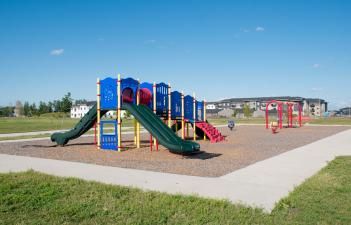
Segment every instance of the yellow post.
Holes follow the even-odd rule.
[[[182,90],[181,95],[181,104],[182,110],[181,114],[182,112],[181,117],[181,130],[182,128],[181,136],[184,141],[185,137],[185,128],[184,113],[184,93]]]
[[[193,93],[193,117],[194,121],[193,132],[193,138],[195,142],[196,140],[196,112],[197,114],[196,106],[196,102],[195,93]]]
[[[168,85],[168,125],[169,127],[173,126],[171,124],[171,87],[169,82]]]
[[[140,148],[140,124],[137,120],[137,139],[136,137],[137,141],[137,148]],[[139,88],[140,84],[140,80],[138,78],[138,80],[137,97],[136,95],[137,99],[137,105],[141,104],[140,103],[140,92]]]
[[[100,131],[100,102],[100,78],[97,78],[97,123],[96,121],[97,125],[97,148],[100,149],[101,136]]]
[[[206,101],[204,98],[203,105],[203,121],[206,122]],[[204,140],[208,139],[206,138],[206,134],[204,132]]]
[[[157,111],[156,113],[156,82],[154,82],[153,85],[153,111],[156,116]],[[156,138],[153,138],[153,141],[155,147],[156,145]]]
[[[138,144],[137,143],[137,121],[134,117],[133,121],[134,123],[134,145]]]
[[[121,139],[122,135],[121,122],[121,81],[122,83],[120,74],[118,74],[117,87],[117,122],[118,124],[117,128],[118,132],[118,151],[121,152]]]

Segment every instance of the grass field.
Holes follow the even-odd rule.
[[[351,118],[340,118],[334,117],[336,118],[315,118],[308,122],[309,124],[324,125],[351,125]],[[235,117],[234,121],[238,124],[265,124],[265,118],[250,118],[236,119]],[[227,124],[227,123],[229,119],[225,118],[216,118],[214,119],[209,119],[209,123],[210,122],[217,125]],[[272,118],[270,121],[276,120],[276,118]]]
[[[34,117],[32,118],[0,118],[0,133],[14,133],[23,132],[38,131],[55,130],[68,129],[73,127],[78,121],[77,119],[63,118],[64,119],[50,118],[46,118]]]
[[[34,139],[32,138],[47,138],[51,136],[51,134],[38,134],[36,135],[29,135],[6,137],[0,137],[0,141],[13,140]],[[125,132],[129,132],[134,130],[134,129],[130,127],[127,127],[121,131]],[[83,135],[90,135],[95,133],[93,132],[95,131],[91,130],[87,132]],[[105,132],[107,132],[111,130],[105,129],[104,128]],[[143,131],[143,129],[140,130]]]
[[[240,119],[234,118],[235,123],[240,124],[263,124],[265,123],[265,119],[263,118],[244,118]],[[208,119],[208,120],[211,124],[218,125],[222,125],[227,124],[230,119],[226,118],[214,118],[212,119]]]
[[[75,124],[80,120],[76,119],[66,118],[60,119],[52,117],[34,117],[32,118],[0,118],[0,134],[11,133],[27,132],[36,131],[61,130],[70,129],[75,126]],[[351,125],[351,118],[322,118],[320,119],[315,119],[309,122],[310,124],[331,125]],[[237,124],[265,124],[265,118],[248,118],[246,119],[234,119]],[[214,119],[209,119],[209,122],[215,125],[224,125],[228,123],[228,119],[224,118],[218,118]],[[123,127],[133,127],[133,120],[129,119],[123,119]]]
[[[316,118],[318,119],[311,120],[310,124],[328,125],[351,125],[351,118]]]
[[[75,126],[79,119],[64,118],[60,119],[52,117],[53,118],[35,117],[30,118],[0,118],[0,134],[9,133],[15,133],[26,132],[37,131],[60,130],[70,129]],[[132,126],[133,124],[132,120],[128,120],[124,119],[123,122],[123,126]]]
[[[156,192],[144,192],[137,189],[107,185],[70,178],[61,178],[40,174],[32,171],[21,173],[0,174],[0,224],[139,224],[351,224],[351,157],[338,157],[325,168],[293,191],[288,197],[280,201],[270,215],[259,209],[246,207],[241,205],[233,205],[226,201],[205,199],[193,196],[170,195]]]

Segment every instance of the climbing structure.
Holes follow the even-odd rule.
[[[50,138],[60,145],[65,145],[70,140],[78,137],[87,131],[95,124],[95,137],[97,149],[114,150],[120,151],[126,148],[122,143],[122,121],[121,116],[122,110],[128,110],[134,117],[134,142],[137,148],[140,148],[140,124],[150,133],[150,147],[156,146],[156,149],[159,143],[174,153],[187,153],[198,152],[200,148],[199,144],[186,140],[189,136],[190,126],[192,126],[192,138],[195,142],[198,138],[207,139],[214,143],[225,139],[218,130],[207,122],[206,117],[206,105],[205,101],[196,101],[195,94],[192,96],[188,95],[184,96],[183,92],[175,91],[171,91],[171,84],[162,83],[150,83],[146,82],[142,83],[138,80],[131,78],[121,79],[119,74],[117,79],[113,78],[106,78],[102,80],[97,80],[97,105],[86,114],[90,116],[83,117],[76,127],[69,132],[61,133],[56,133]],[[110,110],[116,111],[116,119],[107,119],[103,117]],[[179,137],[175,131],[181,130],[181,137]],[[105,129],[107,125],[110,129]]]
[[[266,129],[270,128],[269,127],[269,108],[272,104],[276,104],[277,106],[277,118],[278,126],[281,130],[283,127],[283,119],[284,105],[286,106],[287,110],[287,123],[286,127],[288,128],[292,128],[293,126],[293,116],[294,106],[297,105],[298,109],[298,126],[301,127],[302,125],[302,107],[300,103],[298,102],[284,101],[274,100],[273,100],[266,103]]]
[[[208,137],[212,144],[213,143],[223,141],[225,138],[218,129],[209,123],[202,121],[195,123],[197,130],[201,130],[197,132],[197,135],[200,136],[205,135],[205,137]],[[205,134],[203,134],[199,132],[203,132]]]

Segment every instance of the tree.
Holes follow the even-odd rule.
[[[23,108],[24,116],[28,116],[26,117],[30,116],[30,106],[29,102],[25,102]]]
[[[247,118],[251,117],[251,110],[249,105],[248,104],[244,104],[243,111],[245,117]]]
[[[124,116],[126,119],[130,119],[131,117],[131,113],[127,110],[126,109]]]
[[[13,116],[14,111],[14,107],[8,106],[6,107],[4,107],[0,108],[0,117],[8,117]]]
[[[16,102],[15,109],[15,115],[16,117],[20,117],[24,115],[24,108],[21,102],[22,101],[17,100]]]
[[[239,114],[239,110],[238,109],[234,109],[234,111],[232,117],[234,117],[234,118]]]
[[[54,100],[53,105],[53,111],[56,112],[61,112],[61,101],[59,100]]]
[[[53,112],[54,105],[50,100],[47,105],[47,112],[51,113],[52,112]]]
[[[30,116],[38,115],[38,111],[36,106],[34,102],[32,105],[30,105],[29,109],[30,107],[30,113],[29,111]]]
[[[70,112],[72,105],[73,99],[72,101],[71,94],[69,91],[62,99],[61,102],[61,110],[59,111],[63,112],[67,112],[66,113]]]
[[[38,114],[40,115],[48,112],[46,103],[42,101],[40,101],[38,109]]]
[[[85,99],[78,99],[74,101],[76,102],[75,103],[76,105],[81,104],[87,104],[88,101]]]

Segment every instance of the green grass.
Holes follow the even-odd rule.
[[[13,140],[21,140],[25,139],[40,138],[47,138],[51,136],[51,134],[40,134],[36,135],[29,135],[6,137],[0,137],[0,141]],[[126,128],[122,130],[122,132],[126,132],[133,131],[134,129],[130,127],[124,127]],[[94,131],[92,130],[89,131],[84,134],[85,135],[90,134],[94,134]],[[105,132],[107,132],[110,130],[105,129]],[[140,130],[143,131],[143,129]]]
[[[22,118],[0,118],[0,134],[5,133],[11,133],[26,132],[37,131],[58,130],[71,129],[79,121],[78,119],[64,118],[58,118],[51,116],[49,117],[44,117]],[[322,118],[320,119],[315,119],[310,122],[311,124],[332,125],[351,125],[351,118]],[[234,119],[237,124],[265,124],[265,118],[247,118],[245,119]],[[214,119],[209,119],[209,121],[215,125],[223,125],[227,124],[228,119],[224,118],[218,118]],[[133,120],[129,119],[123,119],[123,127],[133,127]]]
[[[78,119],[74,119],[68,118],[58,119],[53,117],[47,118],[35,117],[31,117],[33,118],[1,118],[0,121],[0,133],[13,133],[24,132],[39,131],[54,130],[69,129],[73,127],[79,120]]]
[[[79,119],[64,118],[46,117],[33,117],[31,118],[0,118],[0,134],[7,133],[13,133],[26,132],[37,131],[60,130],[70,129],[75,126]],[[125,119],[123,121],[123,126],[128,127],[133,126],[133,121]]]
[[[310,124],[314,124],[327,125],[351,125],[351,118],[340,118],[334,117],[336,118],[319,118],[312,120],[311,120]]]
[[[138,189],[107,185],[94,182],[88,182],[71,178],[61,178],[45,175],[31,171],[23,173],[0,174],[0,224],[139,224],[351,224],[351,157],[339,157],[317,174],[298,187],[286,198],[280,201],[271,214],[266,214],[260,209],[231,204],[227,201],[213,200],[191,196],[171,195],[155,192],[144,192]]]
[[[0,141],[15,140],[30,139],[37,138],[41,138],[50,137],[50,134],[42,134],[38,135],[30,135],[22,136],[6,137],[0,137]]]
[[[238,124],[263,124],[265,123],[265,119],[263,118],[243,118],[239,119],[237,118],[233,118],[234,121]],[[226,125],[230,119],[228,118],[211,118],[207,120],[212,124],[217,125]]]
[[[351,118],[338,118],[334,117],[336,118],[317,118],[313,119],[308,123],[310,124],[323,125],[351,125]],[[240,119],[234,118],[234,121],[238,124],[265,124],[265,118],[244,118]],[[217,125],[226,125],[229,119],[227,118],[213,118],[209,119],[209,122],[214,124]],[[272,118],[270,121],[276,120],[276,118]]]

